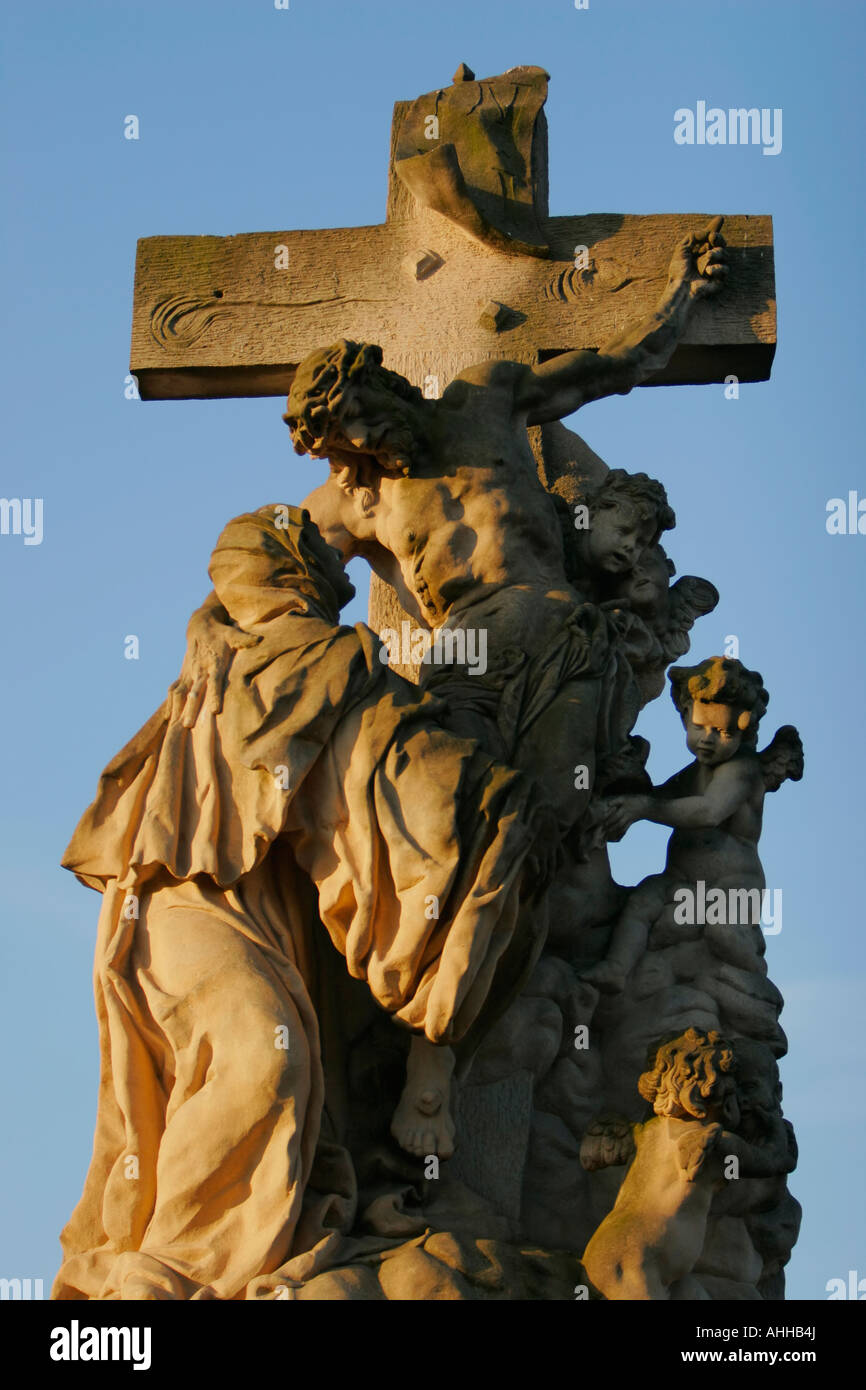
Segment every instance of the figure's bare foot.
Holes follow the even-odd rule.
[[[581,979],[595,986],[602,994],[613,994],[622,992],[625,988],[627,972],[610,959],[605,959],[581,973]]]
[[[435,1046],[423,1038],[413,1037],[408,1058],[406,1083],[391,1124],[391,1133],[403,1149],[416,1156],[425,1157],[434,1155],[443,1160],[452,1157],[454,1150],[455,1127],[450,1111],[450,1088],[455,1059],[450,1047]]]

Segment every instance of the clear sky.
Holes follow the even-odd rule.
[[[90,977],[98,900],[58,864],[104,764],[160,703],[182,660],[186,619],[206,593],[208,555],[227,518],[270,501],[301,501],[323,469],[291,454],[279,399],[141,403],[124,399],[136,238],[140,236],[362,225],[384,220],[391,105],[448,83],[461,60],[485,77],[522,63],[548,69],[551,211],[772,213],[775,229],[780,342],[770,383],[742,386],[735,402],[719,386],[641,390],[587,408],[573,424],[610,465],[644,470],[664,481],[680,522],[668,545],[680,571],[712,578],[723,600],[692,634],[694,659],[719,652],[728,634],[739,637],[741,659],[762,672],[772,697],[764,729],[795,722],[806,744],[806,778],[768,799],[761,851],[769,886],[783,889],[783,931],[768,940],[769,973],[786,998],[785,1108],[800,1137],[800,1166],[789,1184],[804,1206],[803,1229],[788,1272],[791,1298],[824,1299],[827,1280],[866,1270],[861,1170],[864,844],[863,619],[866,536],[827,534],[826,502],[865,489],[863,363],[863,0],[728,0],[718,7],[671,0],[592,0],[584,12],[568,0],[295,0],[282,12],[269,0],[148,0],[148,4],[7,0],[3,7],[3,331],[4,441],[0,494],[45,501],[42,544],[0,534],[3,765],[0,846],[3,947],[4,1115],[0,1275],[52,1279],[60,1257],[57,1236],[79,1196],[92,1142],[98,1063]],[[768,157],[754,146],[677,146],[674,111],[698,103],[783,110],[782,152]],[[641,717],[657,782],[683,764],[682,730],[666,695]],[[615,852],[615,872],[627,884],[661,867],[666,831],[637,826]],[[123,139],[126,115],[140,116],[140,140]],[[140,659],[124,659],[124,638],[139,637]],[[360,596],[347,617],[366,616]]]

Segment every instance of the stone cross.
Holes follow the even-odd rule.
[[[478,361],[502,357],[534,364],[569,349],[594,349],[652,310],[664,287],[675,242],[705,225],[713,213],[548,215],[546,101],[548,74],[539,67],[519,67],[480,81],[462,64],[451,85],[394,106],[386,222],[373,226],[212,236],[161,236],[141,239],[137,247],[131,361],[142,400],[287,395],[297,364],[311,351],[343,337],[382,345],[385,364],[437,396],[457,372]],[[775,346],[775,301],[771,218],[728,214],[724,225],[732,271],[725,292],[699,306],[668,366],[647,384],[691,384],[768,379]],[[373,611],[383,619],[382,590],[375,581]]]

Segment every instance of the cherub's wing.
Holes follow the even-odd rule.
[[[689,635],[696,620],[712,611],[719,602],[719,592],[709,581],[696,576],[685,575],[671,586],[669,592],[669,607],[665,631],[660,635],[667,662],[675,661],[686,654],[690,647]]]
[[[802,778],[804,767],[804,755],[802,742],[797,730],[792,726],[782,726],[777,731],[769,745],[757,755],[761,766],[764,784],[767,791],[776,791],[786,779],[798,781]]]
[[[707,1155],[717,1142],[722,1132],[722,1127],[718,1124],[700,1124],[696,1123],[689,1128],[678,1141],[677,1150],[680,1164],[687,1181],[692,1182],[698,1177],[703,1167]]]
[[[636,1153],[632,1124],[624,1117],[619,1115],[602,1115],[593,1120],[583,1137],[580,1150],[581,1166],[588,1171],[594,1171],[605,1167],[629,1164]]]
[[[671,618],[678,624],[689,629],[696,619],[709,613],[717,606],[720,596],[716,587],[708,580],[692,575],[684,575],[670,587],[671,611]]]

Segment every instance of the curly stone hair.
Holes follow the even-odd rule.
[[[665,489],[661,483],[642,472],[631,473],[623,469],[611,469],[598,485],[589,492],[586,499],[590,510],[614,508],[625,504],[633,508],[642,520],[653,524],[654,530],[650,545],[657,544],[663,532],[675,528],[676,516],[668,501]]]
[[[733,1049],[715,1029],[705,1033],[690,1027],[685,1032],[663,1040],[652,1047],[648,1056],[648,1069],[638,1079],[638,1089],[642,1097],[650,1103],[657,1115],[671,1116],[684,1111],[698,1119],[706,1118],[708,1102],[723,1102],[734,1090],[735,1057]]]
[[[672,700],[683,718],[693,701],[730,705],[750,715],[749,725],[744,734],[744,742],[753,746],[757,741],[759,724],[768,707],[769,696],[760,673],[748,669],[737,659],[714,656],[691,667],[674,667],[669,672]]]
[[[389,401],[395,396],[413,403],[423,402],[423,393],[404,377],[382,366],[383,352],[379,345],[342,339],[327,348],[316,350],[299,364],[287,401],[287,410],[282,418],[289,427],[296,453],[325,454],[329,430],[335,425],[339,428],[347,407],[354,399],[361,385],[379,395],[383,414],[387,414]],[[404,428],[396,430],[397,442],[408,453],[416,443]]]

